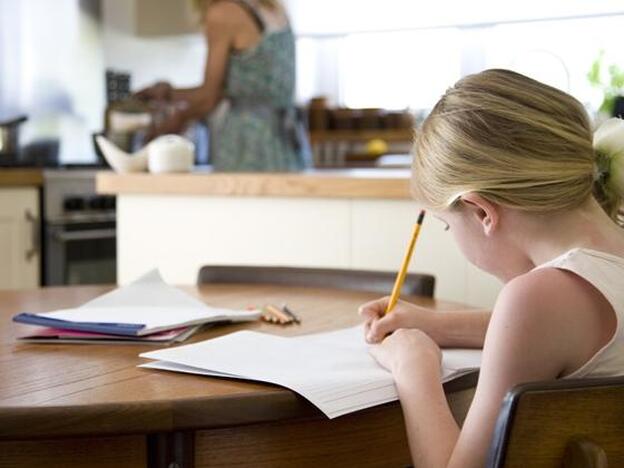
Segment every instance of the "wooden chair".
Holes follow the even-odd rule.
[[[333,287],[343,289],[374,292],[384,295],[389,295],[392,290],[397,273],[359,270],[282,267],[250,266],[210,266],[201,267],[198,277],[198,284],[215,283],[266,283],[297,286],[324,287]],[[433,297],[435,284],[435,277],[427,274],[407,274],[402,292],[409,295],[416,295],[428,297]]]
[[[487,466],[491,468],[514,467],[555,468],[599,468],[624,466],[624,377],[562,380],[526,384],[515,387],[506,396],[497,422],[492,445],[490,449]]]

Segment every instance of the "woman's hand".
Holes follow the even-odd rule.
[[[159,81],[153,85],[137,92],[135,95],[137,98],[146,101],[170,101],[172,96],[173,87],[167,82],[163,81]]]
[[[381,343],[370,347],[369,352],[376,360],[381,365],[392,372],[396,376],[398,375],[403,376],[415,369],[430,369],[432,365],[438,370],[441,363],[442,355],[439,347],[427,334],[420,330],[412,329],[410,330],[401,328],[397,330],[391,335],[385,338]]]
[[[185,111],[184,107],[177,106],[169,106],[159,113],[153,124],[146,133],[145,138],[146,143],[150,141],[158,136],[166,134],[181,134],[185,130],[188,120],[185,115]]]
[[[405,328],[416,328],[432,334],[433,328],[438,317],[438,313],[426,308],[420,307],[401,300],[398,301],[391,313],[386,315],[385,311],[389,301],[390,297],[383,297],[383,298],[367,303],[361,306],[358,311],[365,321],[365,337],[367,342],[372,343],[377,343],[383,340],[389,334],[398,329]]]

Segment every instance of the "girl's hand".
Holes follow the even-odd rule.
[[[439,371],[442,355],[439,347],[427,334],[420,330],[397,329],[392,335],[385,338],[380,344],[372,346],[368,349],[370,353],[380,365],[391,371],[394,375],[401,374],[414,369],[424,369],[434,365]]]
[[[383,297],[383,298],[367,303],[361,306],[358,311],[365,321],[364,327],[366,341],[370,343],[377,343],[383,340],[389,334],[400,328],[417,328],[431,334],[433,328],[438,314],[437,312],[399,300],[390,314],[385,315],[385,311],[391,297]]]

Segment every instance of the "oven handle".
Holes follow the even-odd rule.
[[[25,255],[26,261],[29,262],[40,252],[41,241],[40,228],[40,222],[39,218],[32,214],[31,210],[26,210],[24,214],[26,222],[31,224],[31,248],[25,251]]]
[[[110,229],[101,229],[80,231],[58,232],[54,234],[55,239],[60,242],[66,242],[88,240],[107,239],[116,238],[116,229],[112,228]]]

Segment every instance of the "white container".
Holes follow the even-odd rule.
[[[105,159],[114,170],[119,173],[126,173],[143,172],[147,170],[148,162],[148,147],[145,147],[138,151],[132,154],[127,153],[118,148],[115,144],[103,136],[96,136],[97,143]]]
[[[194,165],[195,145],[189,140],[178,135],[171,134],[161,136],[150,142],[147,148],[148,152],[148,168],[151,173],[164,173],[187,172],[191,171]]]
[[[192,170],[194,163],[195,145],[190,140],[175,134],[161,135],[139,151],[131,154],[124,152],[109,140],[102,136],[97,136],[96,140],[105,158],[114,170],[121,173],[140,172],[147,170],[153,173],[164,173],[187,172]]]

